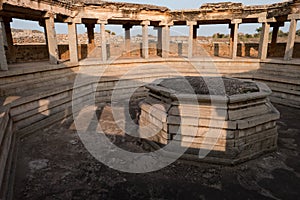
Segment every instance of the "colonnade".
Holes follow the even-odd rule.
[[[6,54],[12,62],[15,59],[12,36],[10,26],[11,19],[8,19],[0,17],[0,70],[8,70]],[[258,19],[258,22],[262,24],[262,29],[260,37],[258,58],[262,60],[266,59],[268,54],[269,33],[272,26],[273,28],[271,46],[272,50],[276,48],[276,44],[279,28],[284,23],[279,23],[272,19]],[[41,24],[45,26],[45,33],[49,54],[49,62],[52,64],[57,64],[59,60],[58,49],[55,26],[55,16],[50,14],[45,16],[44,23]],[[154,27],[158,34],[158,42],[157,47],[159,51],[158,55],[165,59],[169,56],[170,44],[170,27],[175,25],[173,23],[159,23],[159,26]],[[297,20],[300,20],[300,14],[291,14],[287,16],[290,23],[289,33],[284,58],[284,60],[288,60],[292,59],[296,33]],[[68,36],[69,40],[70,62],[74,63],[78,63],[78,44],[76,23],[71,20],[68,23]],[[234,19],[229,23],[230,33],[230,56],[233,60],[237,57],[238,35],[239,25],[243,23],[243,19]],[[189,27],[188,48],[188,57],[189,59],[193,57],[193,46],[197,44],[197,29],[202,25],[195,21],[186,21],[186,25]],[[142,42],[141,49],[143,59],[149,59],[149,50],[148,29],[151,23],[148,19],[139,23],[142,27]],[[108,60],[109,54],[107,47],[107,42],[106,38],[105,27],[108,23],[108,21],[96,20],[96,24],[100,24],[101,44],[101,57],[104,62]],[[95,23],[86,23],[88,39],[88,49],[93,49],[95,46],[95,38],[94,31]],[[124,22],[123,27],[125,31],[125,49],[128,53],[130,50],[130,40],[131,36],[130,31],[133,25]]]

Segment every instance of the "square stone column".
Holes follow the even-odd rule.
[[[106,36],[105,27],[106,23],[105,22],[101,22],[100,25],[101,42],[102,57],[101,55],[102,58],[102,60],[104,63],[107,59],[107,52],[106,43],[107,45]]]
[[[132,27],[133,26],[129,24],[125,24],[126,25],[123,25],[124,30],[125,28],[125,51],[127,55],[130,55],[131,47],[131,37],[130,30]]]
[[[271,24],[271,27],[273,27],[272,34],[271,43],[269,53],[270,51],[270,56],[273,56],[276,51],[277,41],[279,30],[279,29],[281,25],[278,23],[274,23],[276,24]]]
[[[11,29],[10,22],[11,24],[12,20],[11,18],[3,18],[4,23],[5,31],[7,46],[8,50],[7,51],[7,59],[8,63],[11,63],[16,62],[16,57],[15,46],[14,46],[12,34]]]
[[[163,35],[162,31],[162,27],[158,27],[154,28],[157,30],[157,54],[158,56],[162,56],[162,45],[163,47],[162,42],[162,38],[163,40],[162,35]]]
[[[285,53],[284,60],[291,60],[293,55],[294,46],[296,34],[297,20],[300,19],[300,14],[291,14],[293,15],[289,15],[288,18],[290,21],[290,25],[288,39],[287,41]]]
[[[6,57],[4,45],[5,47],[6,43],[5,29],[2,17],[0,17],[0,70],[8,70],[7,60]]]
[[[162,57],[165,58],[169,57],[170,45],[170,29],[169,25],[164,25],[162,28]]]
[[[150,25],[150,21],[144,21],[141,23],[142,27],[142,57],[146,59],[149,58],[149,47],[148,30],[148,26]]]
[[[78,47],[77,32],[77,28],[75,23],[68,23],[68,34],[69,44],[70,60],[71,63],[78,63]]]
[[[199,27],[199,25],[194,25],[193,28],[193,55],[192,55],[193,57],[195,53],[196,54],[198,50],[197,48],[198,44],[197,37],[197,31]]]
[[[195,33],[194,30],[194,26],[198,25],[197,24],[197,22],[193,21],[187,21],[186,23],[189,27],[189,31],[188,46],[188,58],[192,58],[193,56],[193,45]]]
[[[234,59],[237,57],[237,52],[238,36],[238,32],[239,24],[243,22],[242,21],[241,19],[234,19],[236,20],[232,20],[230,26],[231,31],[230,34],[230,56],[233,60]]]
[[[95,36],[94,32],[95,24],[85,24],[86,29],[87,27],[88,43],[88,49],[89,53],[96,47],[95,42]]]
[[[55,16],[51,15],[49,17],[45,19],[45,23],[47,36],[47,41],[49,53],[49,60],[50,64],[58,64],[59,59],[58,52],[58,48],[56,34],[55,28],[54,17]]]
[[[259,49],[258,54],[258,58],[263,60],[267,58],[268,48],[269,35],[270,29],[270,24],[266,22],[263,22],[262,25],[262,29],[260,37]]]

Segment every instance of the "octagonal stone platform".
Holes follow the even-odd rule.
[[[186,82],[180,78],[173,78],[165,79],[156,84],[151,84],[146,86],[149,90],[147,98],[140,103],[141,112],[139,120],[140,130],[140,135],[155,149],[166,147],[172,142],[173,148],[164,148],[171,155],[182,150],[183,147],[187,149],[181,158],[196,161],[202,161],[223,164],[234,164],[248,160],[267,152],[274,151],[277,147],[277,135],[276,120],[279,119],[280,115],[270,102],[268,97],[272,92],[265,84],[229,78],[223,78],[220,85],[220,78],[211,77],[206,79],[195,77],[185,77]],[[204,158],[199,158],[199,153],[200,149],[210,151]],[[208,88],[205,84],[213,84]],[[192,93],[188,87],[193,89]]]

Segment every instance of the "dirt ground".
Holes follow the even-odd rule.
[[[278,151],[264,155],[258,158],[233,167],[200,163],[196,165],[191,165],[179,160],[165,168],[155,172],[140,174],[123,173],[112,169],[97,161],[84,147],[75,131],[66,125],[62,126],[55,125],[40,131],[22,140],[19,146],[18,161],[15,184],[14,199],[46,200],[59,199],[151,199],[161,200],[166,199],[299,199],[300,195],[300,118],[300,110],[279,105],[275,105],[281,113],[281,118],[278,122],[279,132]],[[137,139],[123,137],[119,142],[124,147],[138,152],[144,151],[142,143]],[[111,134],[122,135],[121,131],[114,128],[108,108],[103,112],[103,116],[100,120]]]

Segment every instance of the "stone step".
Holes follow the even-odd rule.
[[[294,65],[292,64],[281,63],[281,64],[269,62],[270,63],[261,63],[260,65],[260,69],[267,69],[272,70],[285,72],[292,71],[298,73],[299,73],[299,65],[297,64]]]
[[[270,76],[280,76],[291,77],[295,78],[296,77],[300,77],[300,72],[295,70],[296,71],[286,71],[274,69],[273,70],[271,69],[261,69],[257,71],[257,73],[262,74],[268,74]]]
[[[10,120],[4,132],[4,135],[3,140],[0,146],[0,188],[4,187],[3,186],[2,184],[4,183],[5,173],[7,169],[6,166],[8,165],[8,161],[9,159],[11,146],[13,145],[13,125],[11,120]]]
[[[52,65],[48,66],[43,63],[42,63],[36,67],[32,67],[32,65],[30,68],[22,67],[15,69],[13,68],[5,72],[0,74],[0,85],[3,85],[11,83],[21,82],[21,81],[37,79],[42,78],[59,75],[67,73],[75,73],[79,70],[78,66],[57,65]]]
[[[280,97],[274,96],[270,96],[270,100],[274,103],[275,103],[287,106],[296,108],[300,109],[300,103],[298,100],[298,102],[293,100],[285,99]]]
[[[300,98],[300,90],[296,91],[298,90],[293,90],[280,87],[276,87],[272,86],[269,88],[271,88],[273,92],[277,92],[284,93],[291,95],[299,96]]]
[[[16,131],[16,133],[15,134],[21,139],[26,136],[31,134],[39,130],[47,127],[55,123],[59,122],[68,118],[72,115],[72,110],[69,106],[69,108],[65,108],[64,110],[57,113],[52,114],[48,116],[47,117],[33,123],[28,126]]]
[[[9,110],[5,110],[7,111],[0,111],[0,144],[1,144],[5,136],[5,132],[7,128],[7,127],[9,124],[10,117],[9,116]]]
[[[299,104],[300,100],[300,96],[298,95],[291,94],[275,91],[273,91],[272,96],[274,97],[278,97],[283,99],[292,100],[294,101],[296,105]]]
[[[40,87],[51,86],[56,87],[56,85],[63,84],[63,83],[73,81],[76,75],[77,74],[71,73],[67,73],[69,74],[64,74],[42,78],[31,80],[21,81],[23,82],[12,83],[0,86],[0,95],[5,96],[14,95],[18,95],[18,93],[23,93],[29,90],[33,90]]]
[[[272,89],[272,88],[276,88],[285,89],[287,91],[291,90],[294,91],[300,91],[300,85],[289,84],[280,82],[267,81],[263,80],[265,81],[260,81],[266,84]]]
[[[295,77],[283,76],[279,75],[281,76],[274,76],[276,75],[271,76],[267,74],[260,73],[257,73],[254,75],[254,79],[257,80],[277,82],[281,83],[279,82],[290,84],[300,85],[300,81],[299,77]]]

